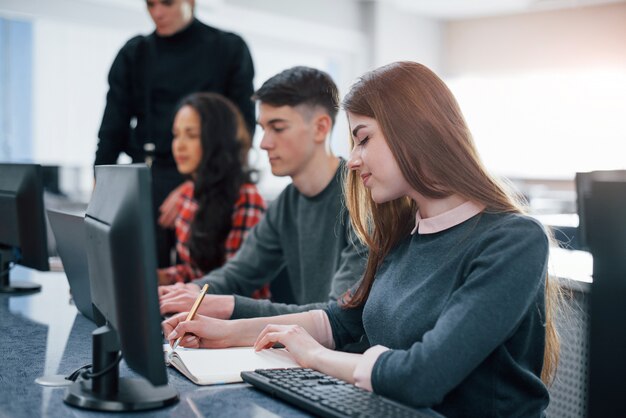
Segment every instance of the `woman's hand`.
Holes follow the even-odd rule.
[[[168,273],[169,268],[160,268],[162,269],[157,269],[158,285],[162,286],[170,285],[176,282],[173,276]]]
[[[163,331],[170,344],[173,345],[174,341],[181,336],[184,336],[179,345],[188,348],[224,348],[236,345],[236,341],[232,338],[234,333],[228,321],[198,315],[192,320],[186,322],[187,312],[183,312],[169,318],[162,322]]]
[[[191,283],[186,283],[178,282],[171,285],[159,285],[158,290],[158,295],[160,299],[180,289],[184,289],[186,288],[195,291],[196,295],[200,292],[200,288],[198,285]]]
[[[158,223],[161,227],[166,228],[174,228],[175,220],[177,216],[179,211],[178,204],[182,190],[189,181],[187,181],[180,185],[176,188],[170,192],[159,208],[159,214]]]
[[[298,325],[276,325],[270,324],[265,327],[258,336],[254,346],[255,350],[258,351],[272,347],[277,343],[284,345],[287,350],[292,354],[295,359],[301,366],[311,368],[318,368],[317,359],[326,351],[330,351],[319,343],[302,327]]]

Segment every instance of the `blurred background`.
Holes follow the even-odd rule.
[[[335,79],[343,96],[361,73],[396,60],[413,60],[429,66],[445,80],[456,95],[487,167],[493,172],[512,181],[529,199],[533,213],[540,215],[576,213],[574,176],[577,171],[626,169],[626,125],[623,121],[626,113],[626,1],[585,0],[196,0],[196,16],[207,24],[238,33],[248,42],[256,69],[255,88],[272,75],[293,65],[309,65],[325,70]],[[107,90],[107,74],[117,52],[131,36],[154,30],[143,0],[0,0],[0,161],[35,162],[48,166],[48,191],[81,205],[88,201],[93,183],[92,167]],[[264,151],[258,149],[261,133],[257,129],[252,164],[261,170],[260,191],[270,200],[289,182],[271,175]],[[332,140],[333,151],[342,156],[348,155],[348,130],[344,115],[340,115]]]

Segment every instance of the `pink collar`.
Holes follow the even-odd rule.
[[[470,201],[468,201],[450,210],[433,217],[427,218],[423,218],[419,215],[419,209],[416,214],[416,220],[415,227],[411,233],[412,235],[416,232],[420,234],[431,234],[440,232],[462,223],[483,211],[485,207]]]

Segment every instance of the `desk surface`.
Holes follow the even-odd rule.
[[[95,329],[95,325],[77,312],[70,300],[68,284],[63,273],[39,273],[17,267],[11,272],[12,278],[36,282],[42,284],[42,291],[28,296],[10,296],[0,293],[0,381],[0,417],[41,417],[120,416],[72,408],[63,402],[65,388],[42,387],[34,382],[38,376],[54,374],[67,375],[76,369],[91,362],[91,332]],[[302,411],[262,393],[245,383],[214,386],[196,386],[175,370],[168,368],[169,384],[178,390],[181,400],[176,405],[158,410],[123,415],[159,417],[218,417],[230,416],[253,417],[310,417]],[[128,376],[133,374],[122,361],[119,375]]]
[[[111,413],[102,413],[72,408],[63,402],[65,388],[42,387],[34,382],[36,378],[45,375],[60,374],[67,375],[78,368],[91,362],[91,333],[96,326],[77,312],[70,299],[69,288],[64,273],[53,272],[41,273],[17,267],[11,271],[12,278],[36,282],[42,285],[42,292],[24,296],[10,296],[0,293],[0,417],[27,417],[38,416],[47,417],[102,416],[111,417]],[[170,417],[182,418],[187,417],[238,416],[249,417],[306,417],[311,416],[298,409],[268,396],[246,384],[238,384],[215,386],[196,386],[175,370],[168,368],[169,383],[179,391],[181,400],[176,405],[158,410],[132,414],[133,417],[141,416]],[[588,287],[591,281],[592,259],[588,253],[551,249],[551,271],[558,276],[569,278],[572,283]],[[121,362],[120,373],[124,377],[134,374]]]

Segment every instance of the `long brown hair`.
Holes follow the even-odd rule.
[[[225,242],[232,226],[233,207],[239,198],[241,185],[249,181],[249,171],[247,165],[247,155],[250,148],[251,141],[239,110],[230,100],[219,93],[191,93],[182,99],[177,109],[188,106],[194,109],[200,117],[200,136],[202,147],[202,156],[194,181],[194,198],[199,205],[191,225],[188,245],[191,258],[196,266],[204,272],[208,272],[222,265],[226,258]]]
[[[501,213],[523,213],[522,206],[508,188],[490,175],[480,160],[470,132],[454,97],[443,81],[425,66],[412,62],[397,62],[367,73],[356,82],[344,99],[343,106],[347,112],[373,118],[377,121],[402,174],[411,187],[424,196],[430,198],[442,198],[455,194],[485,206],[485,211]],[[369,255],[363,279],[352,297],[345,306],[349,308],[361,306],[367,300],[378,268],[393,246],[409,234],[415,219],[416,203],[407,197],[383,203],[375,203],[354,170],[347,174],[345,186],[346,202],[356,234],[369,246]],[[551,381],[558,362],[559,342],[553,319],[558,297],[557,282],[546,277],[546,343],[542,376],[545,383]]]

